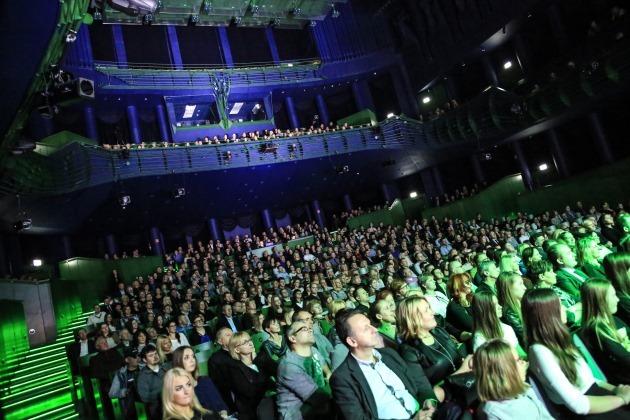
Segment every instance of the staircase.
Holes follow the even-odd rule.
[[[73,330],[85,325],[89,312],[78,317],[69,325],[60,330],[55,343],[27,351],[20,355],[16,356],[12,362],[15,366],[7,366],[3,368],[4,374],[0,384],[0,419],[13,420],[27,419],[32,420],[38,419],[55,420],[80,418],[79,414],[79,404],[73,397],[73,380],[68,367],[65,346],[73,341]]]

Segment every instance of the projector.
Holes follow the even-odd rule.
[[[14,223],[13,227],[16,232],[20,232],[19,231],[31,229],[32,225],[32,220],[30,219],[23,219],[25,220],[20,220]]]

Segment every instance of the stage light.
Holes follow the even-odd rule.
[[[429,99],[431,98],[427,96],[422,99],[423,104],[425,104],[429,103],[431,99]]]
[[[131,197],[128,195],[121,195],[118,200],[119,203],[124,210],[130,203],[131,205]]]
[[[396,115],[393,113],[388,113],[387,116],[387,118],[392,118]]]
[[[182,197],[185,196],[185,188],[177,188],[177,189],[173,191],[173,197],[176,198]]]
[[[416,198],[418,194],[416,194],[418,193],[414,191],[410,193],[410,198]]]
[[[70,29],[69,32],[66,37],[66,43],[73,43],[75,42],[77,38],[76,34],[77,34],[75,30]]]
[[[20,232],[19,231],[31,229],[32,225],[32,220],[30,219],[24,219],[18,221],[14,223],[13,227],[16,232]]]
[[[544,171],[548,169],[548,165],[546,163],[542,163],[544,164],[539,165],[539,169],[540,171]]]
[[[317,25],[317,21],[313,20],[312,19],[309,23],[310,28],[311,27],[315,27]]]
[[[34,259],[32,263],[32,264],[34,267],[38,267],[42,266],[42,260],[38,259]]]
[[[204,1],[203,11],[204,9],[204,11],[209,13],[210,12],[213,10],[213,5],[212,3],[208,1]]]
[[[511,68],[512,64],[511,61],[506,61],[503,66],[506,70],[510,68]]]

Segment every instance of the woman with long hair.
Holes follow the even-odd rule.
[[[118,328],[116,326],[117,323],[115,322],[112,314],[111,313],[107,313],[105,316],[104,324],[107,324],[109,328],[112,333],[117,331]]]
[[[266,370],[263,361],[256,354],[252,340],[247,332],[237,332],[231,338],[229,344],[229,351],[234,361],[229,367],[229,372],[231,380],[231,390],[234,396],[236,406],[239,414],[237,418],[246,420],[251,419],[256,419],[256,409],[268,390],[275,390],[275,384]]]
[[[207,420],[221,418],[214,413],[202,407],[195,395],[194,384],[194,380],[190,373],[181,368],[173,368],[168,371],[164,377],[162,389],[162,396],[163,418],[166,420]]]
[[[459,274],[453,274],[448,281],[448,286],[449,292],[452,298],[447,307],[446,314],[446,320],[457,329],[470,332],[473,326],[471,301],[474,295],[472,289],[472,277],[467,273],[461,273]]]
[[[473,352],[486,341],[497,338],[506,340],[511,346],[515,348],[520,356],[525,357],[526,355],[520,345],[517,337],[513,329],[508,325],[500,322],[503,312],[496,296],[491,291],[479,291],[473,298],[472,304],[473,312]]]
[[[160,364],[168,363],[172,361],[173,353],[172,344],[170,339],[168,335],[162,334],[157,337],[156,342],[156,346],[158,355],[160,360]]]
[[[630,325],[630,253],[625,252],[623,253],[616,253],[607,255],[604,259],[603,263],[606,276],[611,282],[615,289],[619,299],[618,310],[616,315],[628,325]]]
[[[96,335],[97,338],[102,337],[106,339],[110,349],[114,348],[120,344],[120,340],[117,332],[112,332],[107,324],[103,322],[100,326]]]
[[[284,309],[281,297],[275,295],[271,297],[270,306],[267,315],[268,319],[269,318],[275,319],[279,321],[284,319]]]
[[[180,346],[186,346],[190,345],[188,340],[185,334],[181,332],[181,334],[177,332],[177,323],[174,319],[168,321],[166,325],[167,329],[167,333],[172,345],[174,351]]]
[[[577,260],[579,268],[590,278],[592,277],[601,278],[606,278],[603,266],[600,263],[602,252],[599,246],[591,235],[588,237],[580,238],[577,242]]]
[[[582,304],[583,306],[580,336],[591,354],[608,379],[613,383],[619,383],[630,384],[630,343],[629,336],[630,330],[626,324],[614,315],[617,311],[619,300],[611,283],[606,279],[591,278],[581,285]]]
[[[527,368],[527,362],[517,353],[512,345],[505,340],[496,338],[485,342],[475,352],[473,370],[475,374],[475,380],[479,397],[482,403],[479,408],[479,412],[483,413],[482,417],[487,419],[498,420],[516,419],[526,414],[527,419],[538,420],[549,420],[553,419],[545,406],[526,382]]]
[[[496,283],[497,289],[498,301],[503,309],[503,321],[513,329],[517,337],[520,344],[524,347],[522,314],[521,307],[521,300],[526,291],[522,276],[518,273],[512,272],[502,272],[499,276]]]
[[[133,336],[133,349],[139,354],[142,350],[149,342],[149,338],[147,332],[144,330],[138,330]]]
[[[408,362],[421,365],[431,384],[435,385],[451,375],[470,371],[468,360],[464,364],[464,357],[469,358],[466,354],[465,348],[454,343],[447,331],[437,325],[435,315],[425,297],[413,296],[400,301],[396,311],[396,316],[398,332],[403,341],[400,351],[401,356]]]
[[[553,290],[544,288],[529,291],[524,295],[522,307],[526,341],[528,345],[527,351],[530,359],[530,369],[540,382],[549,398],[565,416],[611,413],[607,418],[620,418],[628,416],[628,411],[616,410],[630,403],[630,386],[620,385],[616,387],[607,383],[596,381],[589,367],[571,338],[566,322],[566,310]]]
[[[173,368],[179,368],[183,369],[191,375],[193,379],[194,390],[199,402],[203,408],[216,412],[223,418],[227,418],[228,414],[228,407],[214,383],[209,377],[200,375],[197,361],[193,349],[188,346],[182,346],[174,351],[172,364]]]
[[[530,274],[535,284],[535,288],[549,288],[557,294],[562,304],[567,310],[567,325],[570,326],[580,323],[582,311],[582,306],[581,302],[576,302],[570,294],[556,286],[557,280],[557,276],[553,268],[553,266],[548,260],[542,260],[531,264],[530,269]]]

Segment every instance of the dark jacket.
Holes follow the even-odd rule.
[[[578,269],[574,269],[576,274],[584,280],[582,282],[574,275],[562,269],[556,270],[557,282],[557,287],[558,287],[567,293],[577,302],[581,302],[581,297],[580,288],[583,282],[588,279],[587,275]]]
[[[264,397],[267,391],[275,389],[275,384],[269,375],[265,371],[265,367],[261,362],[259,356],[253,361],[258,368],[258,372],[239,361],[230,364],[229,372],[231,383],[231,390],[234,396],[237,411],[239,413],[238,418],[246,420],[251,419],[256,419],[256,411],[259,404]]]
[[[209,376],[217,387],[224,401],[229,407],[231,412],[236,411],[236,406],[232,398],[231,391],[230,367],[235,361],[226,350],[220,349],[211,356],[208,362],[208,368]]]
[[[460,304],[454,300],[451,300],[447,307],[446,320],[457,329],[470,332],[472,331],[473,318],[472,317],[472,306],[465,307]]]
[[[600,333],[601,347],[594,328],[583,328],[578,334],[591,354],[597,364],[606,376],[609,383],[616,384],[626,384],[630,383],[630,351],[627,350],[618,342],[606,337]],[[614,317],[616,329],[624,329],[626,334],[630,334],[630,330],[626,324],[618,318]]]
[[[509,308],[505,307],[502,319],[504,323],[512,327],[522,348],[526,348],[524,338],[523,323],[516,312]]]
[[[378,414],[377,404],[371,391],[370,386],[354,357],[350,353],[342,364],[336,369],[331,378],[330,383],[332,389],[333,399],[339,411],[339,418],[344,419],[376,419]],[[382,357],[382,362],[398,376],[407,389],[422,406],[425,400],[436,398],[431,385],[419,365],[408,365],[393,349],[383,348],[378,350]]]
[[[195,388],[195,395],[197,396],[200,403],[205,409],[211,410],[217,413],[224,410],[229,412],[229,409],[216,386],[210,378],[205,376],[199,376],[197,380],[197,384]]]
[[[216,326],[218,332],[221,328],[222,328],[226,327],[231,329],[231,327],[225,315],[221,314],[218,316],[217,327]],[[239,332],[244,330],[243,325],[240,319],[235,316],[232,316],[232,320],[235,326]]]

